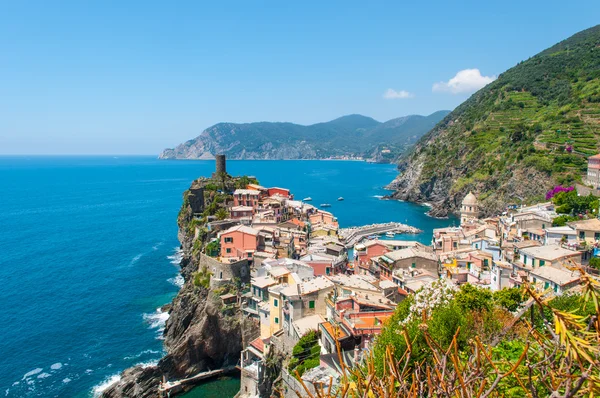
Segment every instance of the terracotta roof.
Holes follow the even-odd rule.
[[[260,352],[262,353],[264,352],[264,348],[265,342],[260,338],[258,338],[249,343],[251,346],[255,348]]]
[[[349,335],[344,329],[340,327],[334,328],[332,324],[329,321],[321,323],[321,327],[326,331],[328,335],[335,339],[337,338],[339,340],[349,337]]]

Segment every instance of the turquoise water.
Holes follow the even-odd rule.
[[[163,353],[160,334],[166,316],[157,312],[158,307],[170,301],[177,291],[177,233],[176,218],[181,202],[181,195],[193,179],[213,172],[214,161],[160,161],[150,157],[0,157],[0,277],[4,284],[0,292],[0,318],[3,322],[0,344],[0,391],[7,397],[87,397],[128,366],[157,361]],[[381,187],[393,179],[396,172],[394,166],[340,161],[229,161],[229,173],[256,175],[263,185],[289,187],[297,198],[313,197],[313,204],[328,202],[343,226],[389,221],[407,222],[424,230],[417,238],[426,243],[430,242],[432,229],[452,222],[426,217],[424,207],[395,201],[380,201],[377,196],[387,193]],[[346,201],[336,202],[338,196],[343,196]],[[193,391],[200,395],[202,388]]]

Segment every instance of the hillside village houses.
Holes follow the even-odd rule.
[[[239,366],[242,372],[242,396],[257,396],[260,382],[265,370],[265,359],[271,349],[288,352],[308,330],[320,331],[321,364],[315,372],[336,377],[337,349],[349,361],[357,360],[380,332],[386,320],[392,316],[397,303],[427,284],[440,278],[447,278],[457,285],[468,283],[494,290],[531,283],[538,289],[560,295],[579,284],[579,274],[566,266],[570,264],[587,265],[592,254],[590,249],[600,240],[600,220],[595,219],[572,222],[562,227],[552,227],[552,219],[557,216],[551,203],[510,209],[497,217],[481,218],[479,201],[473,192],[468,192],[460,208],[460,225],[433,229],[431,246],[412,240],[389,239],[382,237],[363,239],[349,247],[340,234],[339,223],[332,213],[298,200],[286,188],[269,188],[250,183],[246,188],[234,190],[228,219],[210,222],[208,227],[215,233],[218,249],[210,256],[203,254],[203,261],[213,275],[210,282],[212,286],[239,278],[249,282],[236,300],[244,315],[258,324],[261,332],[248,341],[241,355]]]

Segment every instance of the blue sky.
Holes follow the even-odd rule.
[[[299,2],[223,1],[214,2],[116,1],[64,1],[3,1],[0,7],[0,154],[154,154],[200,134],[203,129],[217,122],[288,121],[306,124],[329,120],[346,114],[359,113],[382,121],[409,114],[428,114],[441,109],[453,109],[470,95],[474,89],[518,62],[579,31],[599,23],[600,1],[558,2],[549,1],[405,2],[303,1]]]

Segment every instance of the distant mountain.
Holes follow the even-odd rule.
[[[381,162],[389,162],[395,159],[447,115],[450,111],[439,111],[429,116],[411,115],[381,123],[369,117],[358,115],[349,115],[327,122],[307,126],[290,123],[281,123],[263,122],[238,124],[234,123],[220,123],[207,128],[197,137],[173,148],[164,150],[158,158],[165,159],[212,159],[216,153],[225,153],[229,159],[315,159],[364,157]]]
[[[394,198],[418,202],[432,203],[432,215],[443,216],[458,209],[463,197],[471,190],[479,196],[485,214],[492,214],[502,210],[507,204],[543,200],[545,192],[557,184],[569,185],[581,181],[586,169],[588,156],[598,153],[600,146],[600,24],[573,36],[504,72],[494,81],[471,96],[403,155],[399,166],[402,174],[392,183],[397,189]]]

